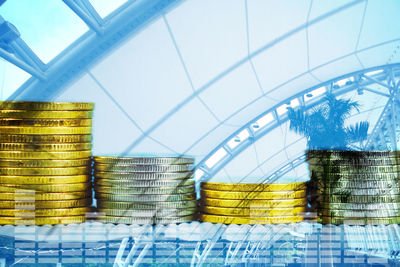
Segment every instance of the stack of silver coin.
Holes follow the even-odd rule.
[[[314,202],[319,219],[322,223],[343,224],[395,224],[400,223],[400,152],[396,151],[309,151],[307,160],[312,174],[311,184],[313,189]]]
[[[193,220],[196,212],[196,199],[194,182],[193,177],[193,167],[194,159],[187,157],[94,157],[94,181],[95,197],[97,200],[97,209],[100,221],[108,223],[139,224],[163,224],[187,222]]]

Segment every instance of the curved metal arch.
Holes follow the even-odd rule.
[[[399,84],[393,85],[390,81],[400,76],[400,64],[391,64],[367,69],[340,76],[331,80],[312,87],[302,91],[283,101],[257,116],[248,122],[232,134],[217,146],[200,162],[196,166],[196,182],[207,181],[239,154],[256,141],[284,123],[288,120],[285,110],[291,103],[293,107],[300,105],[308,109],[321,103],[324,95],[328,92],[332,93],[337,96],[356,90],[360,93],[365,90],[382,95],[382,93],[366,88],[372,84],[378,84],[387,88],[389,92],[383,96],[388,97],[390,103],[394,98],[398,102],[398,90]],[[267,177],[273,178],[278,174],[282,175],[290,171],[290,162]],[[270,121],[260,127],[259,123],[269,115]],[[316,96],[311,94],[322,88],[326,91]],[[240,141],[240,134],[247,131],[246,138]],[[379,121],[373,132],[379,132]],[[232,148],[232,142],[239,143]],[[298,103],[298,105],[293,106],[293,103]],[[390,82],[385,83],[386,79]],[[297,158],[293,161],[298,162]],[[371,143],[368,140],[367,144]]]

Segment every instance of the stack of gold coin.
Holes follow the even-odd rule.
[[[308,157],[309,167],[312,174],[311,182],[315,208],[319,216],[319,220],[323,223],[342,224],[342,223],[362,225],[369,224],[387,224],[400,223],[400,153],[395,151],[365,151],[361,152],[349,151],[327,151],[315,152],[308,152]]]
[[[0,102],[0,224],[31,225],[79,223],[85,221],[85,215],[91,202],[91,194],[90,173],[92,110],[94,105],[90,103],[24,102],[20,101]]]
[[[186,157],[94,157],[95,194],[100,221],[111,223],[136,224],[163,224],[193,221],[196,210],[196,200],[193,176],[193,167],[194,159]]]
[[[231,183],[202,182],[201,185],[201,212],[200,219],[204,222],[231,224],[267,224],[290,223],[302,221],[304,217],[303,216],[307,202],[306,197],[306,183],[295,183],[279,184],[275,183],[269,184]]]

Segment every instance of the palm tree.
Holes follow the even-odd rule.
[[[303,108],[296,110],[289,108],[288,115],[290,122],[290,129],[307,138],[307,144],[308,148],[307,159],[311,174],[311,179],[308,185],[309,194],[311,205],[318,210],[320,208],[318,198],[322,192],[326,192],[329,187],[334,186],[335,188],[341,177],[337,163],[331,160],[329,150],[344,150],[347,152],[342,154],[342,159],[353,165],[355,169],[360,168],[358,162],[363,156],[362,154],[352,150],[351,145],[357,142],[362,146],[362,142],[366,140],[369,126],[368,122],[363,121],[347,127],[344,126],[345,121],[351,114],[354,110],[359,111],[360,104],[349,99],[336,99],[333,94],[327,94],[322,104],[315,107],[310,111],[307,111]],[[334,193],[343,196],[347,196],[351,195],[351,190],[340,188]],[[331,173],[338,173],[334,177],[330,176]]]
[[[351,112],[355,110],[359,111],[360,103],[346,99],[336,99],[333,94],[327,94],[324,99],[324,103],[312,109],[309,113],[303,108],[296,110],[289,108],[288,113],[290,124],[290,129],[307,138],[307,145],[309,150],[351,150],[350,145],[357,142],[361,145],[367,138],[369,123],[365,121],[346,127],[344,125],[345,120],[350,116]]]

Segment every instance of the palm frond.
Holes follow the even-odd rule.
[[[331,149],[346,150],[350,149],[350,144],[356,142],[361,142],[366,139],[369,126],[369,122],[361,122],[353,126],[345,128],[344,125],[345,120],[351,115],[354,110],[359,111],[359,103],[350,99],[338,99],[332,94],[327,94],[324,99],[325,101],[321,104],[312,108],[311,110],[307,112],[304,107],[297,110],[290,108],[288,114],[290,122],[290,129],[306,137],[309,149]]]
[[[361,142],[366,140],[368,135],[369,123],[364,121],[362,122],[356,123],[355,125],[351,125],[346,128],[345,131],[347,138],[349,143],[358,142],[362,143]]]

